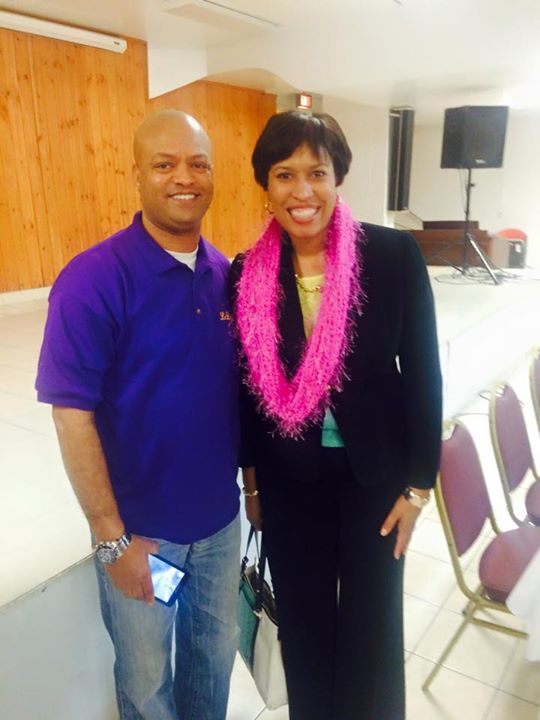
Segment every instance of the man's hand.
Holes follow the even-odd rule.
[[[397,526],[397,538],[394,550],[394,557],[397,561],[406,551],[410,542],[416,521],[420,513],[420,509],[416,507],[403,496],[401,494],[389,514],[382,525],[380,532],[382,536],[388,535]]]
[[[123,554],[114,562],[105,566],[115,587],[127,598],[144,601],[151,606],[154,601],[154,593],[149,566],[148,554],[159,552],[159,543],[133,534],[130,544]]]

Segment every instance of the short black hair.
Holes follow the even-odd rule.
[[[325,113],[308,114],[302,111],[288,111],[273,115],[268,121],[256,143],[252,156],[252,163],[257,183],[267,190],[269,170],[273,165],[291,156],[300,145],[307,144],[317,156],[323,149],[328,153],[332,161],[337,185],[341,185],[349,169],[352,158],[352,153],[341,128],[333,117]]]

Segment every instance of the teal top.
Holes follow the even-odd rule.
[[[344,443],[333,413],[328,409],[327,409],[324,417],[322,431],[322,439],[321,443],[323,447],[344,447]]]
[[[303,318],[305,334],[309,338],[316,321],[321,301],[321,292],[324,279],[323,275],[297,278],[297,285]],[[344,447],[344,443],[335,419],[330,409],[326,409],[322,429],[322,438],[321,443],[323,447]]]

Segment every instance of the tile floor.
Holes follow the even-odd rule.
[[[22,572],[14,553],[4,552],[0,555],[0,606],[8,602],[86,555],[89,547],[86,524],[65,478],[51,423],[49,408],[35,404],[33,386],[36,362],[47,303],[41,298],[22,301],[0,301],[0,540],[4,548],[17,533],[20,555],[29,559]],[[457,590],[436,509],[432,503],[421,516],[407,559],[405,586],[406,663],[408,700],[407,720],[531,720],[540,718],[540,664],[525,661],[523,641],[473,627],[468,629],[434,682],[429,693],[424,694],[420,687],[449,636],[459,622],[464,601]],[[238,659],[233,674],[228,720],[287,720],[287,707],[272,712],[265,709],[243,664]],[[494,460],[490,450],[485,401],[478,399],[467,409],[471,414],[463,417],[477,438],[487,478],[494,478]],[[513,378],[517,392],[523,400],[528,400],[526,372],[522,364]],[[502,510],[502,498],[496,482],[491,482],[490,493],[503,525],[510,526]],[[466,559],[472,578],[482,544],[488,540],[486,533]],[[69,549],[61,540],[67,531],[74,540]],[[526,403],[527,420],[535,430],[530,407]],[[46,537],[46,542],[35,544],[36,536]],[[539,458],[537,442],[533,449]]]

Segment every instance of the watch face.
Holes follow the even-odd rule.
[[[103,541],[95,546],[95,554],[99,562],[106,564],[110,564],[116,561],[122,555],[129,545],[131,541],[131,535],[126,532],[123,536],[115,540],[107,541]]]
[[[118,555],[117,549],[112,547],[102,545],[96,549],[96,556],[98,560],[102,563],[106,564],[110,564],[115,561]]]
[[[403,494],[407,501],[420,510],[423,509],[424,503],[421,497],[415,494],[411,489],[407,487],[403,492]]]

